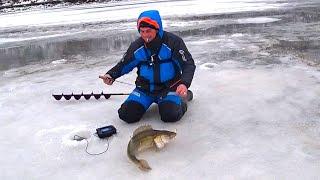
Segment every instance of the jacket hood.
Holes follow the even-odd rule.
[[[158,29],[159,36],[162,38],[163,36],[163,32],[162,21],[160,16],[159,11],[155,10],[147,10],[149,11],[145,11],[140,14],[137,21],[137,27],[139,32],[139,26],[140,20],[145,18],[148,19],[152,21],[154,21],[155,24],[156,22],[159,28]]]

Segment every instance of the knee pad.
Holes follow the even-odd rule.
[[[144,106],[139,103],[134,101],[127,101],[123,103],[118,111],[119,117],[119,118],[128,123],[131,123],[138,122],[141,118],[145,112]]]
[[[175,122],[181,119],[182,115],[183,116],[187,109],[187,104],[183,102],[182,103],[181,105],[176,104],[172,102],[164,102],[160,104],[159,105],[159,111],[161,118],[162,121],[167,122]]]

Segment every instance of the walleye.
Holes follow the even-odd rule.
[[[146,160],[141,159],[137,159],[136,156],[137,153],[144,150],[153,148],[160,149],[164,147],[164,145],[174,138],[176,136],[176,132],[173,132],[165,130],[155,130],[150,126],[152,125],[147,125],[145,126],[141,126],[134,131],[133,136],[130,140],[128,144],[127,150],[127,154],[130,160],[136,164],[140,169],[145,171],[150,170],[151,170],[151,168]]]

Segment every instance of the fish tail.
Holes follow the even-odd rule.
[[[142,170],[146,171],[151,170],[151,168],[146,160],[141,159],[140,161],[139,159],[139,168]]]
[[[137,166],[138,164],[139,169],[143,170],[144,171],[152,170],[151,169],[151,168],[146,160],[140,159],[142,160],[137,159],[134,154],[132,154],[128,149],[127,154],[130,160],[132,160]]]

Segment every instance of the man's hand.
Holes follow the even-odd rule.
[[[103,80],[104,83],[108,85],[112,85],[114,81],[114,79],[108,74],[104,74],[106,75],[100,75],[99,78]]]
[[[184,98],[187,97],[187,87],[183,84],[181,84],[177,87],[176,92],[179,96]]]

